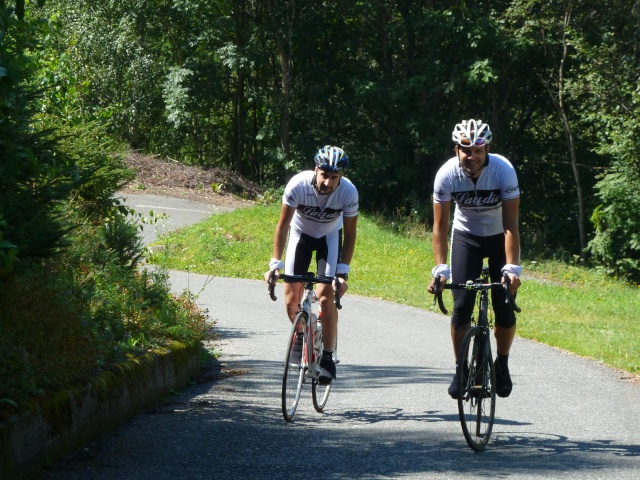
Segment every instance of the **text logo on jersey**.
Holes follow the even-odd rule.
[[[462,207],[477,207],[481,206],[486,207],[492,207],[500,204],[501,200],[500,190],[479,190],[472,192],[467,191],[463,192],[454,192],[452,196],[455,202]]]
[[[323,223],[331,222],[340,216],[342,210],[338,210],[327,208],[323,211],[318,207],[311,206],[299,205],[297,208],[298,211],[303,217]]]

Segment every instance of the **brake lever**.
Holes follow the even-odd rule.
[[[448,314],[448,311],[445,306],[442,297],[442,291],[439,290],[440,284],[440,278],[439,276],[435,278],[434,285],[434,291],[437,293],[434,293],[434,298],[433,305],[435,305],[437,300],[439,308],[444,315]]]
[[[276,270],[272,270],[270,273],[268,285],[268,293],[272,301],[276,301],[277,299],[276,295],[275,294],[275,287],[277,280],[276,273],[275,275]]]
[[[505,303],[509,303],[513,309],[516,313],[520,313],[521,311],[520,307],[516,304],[514,296],[510,293],[510,288],[511,281],[507,273],[503,273],[504,285],[506,295],[505,296]]]
[[[339,289],[339,281],[338,276],[334,277],[334,285],[333,283],[334,289],[334,302],[335,304],[337,309],[341,311],[342,307],[338,293]]]

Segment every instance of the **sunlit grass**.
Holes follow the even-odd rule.
[[[518,317],[518,335],[579,354],[631,372],[640,372],[640,289],[606,279],[594,271],[539,259],[528,259],[523,262],[525,275],[518,297],[522,312]],[[218,276],[261,279],[271,257],[274,228],[278,218],[279,205],[269,205],[236,210],[230,213],[215,215],[198,224],[163,237],[154,248],[156,252],[152,260],[168,268]],[[399,235],[379,221],[361,215],[358,224],[358,239],[350,277],[350,293],[384,299],[433,311],[433,298],[427,291],[433,260],[429,235]],[[445,292],[445,301],[451,308],[451,297]]]

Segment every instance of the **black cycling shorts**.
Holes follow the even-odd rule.
[[[341,229],[318,239],[306,234],[297,232],[293,229],[290,229],[288,243],[285,258],[285,275],[302,275],[308,272],[314,252],[316,259],[316,272],[318,276],[334,277],[336,272],[336,268],[341,259],[342,241],[342,231]]]
[[[496,235],[485,237],[476,236],[463,231],[453,230],[451,244],[451,283],[464,283],[469,280],[474,280],[480,277],[484,260],[488,258],[491,282],[501,282],[502,275],[501,271],[506,263],[505,242],[505,237],[503,233]],[[464,327],[470,323],[471,318],[475,304],[476,292],[465,290],[452,290],[454,301],[454,306],[451,323],[454,328]],[[503,289],[491,289],[491,301],[494,312],[496,325],[505,328],[512,328],[516,322],[515,314],[511,306],[505,302],[505,293]]]

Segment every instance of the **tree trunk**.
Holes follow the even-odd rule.
[[[568,48],[567,31],[571,20],[572,0],[566,4],[565,16],[563,26],[562,43],[563,51],[558,73],[558,101],[554,102],[562,118],[565,133],[576,187],[578,208],[577,222],[578,226],[580,246],[580,260],[584,260],[583,253],[586,246],[586,237],[584,223],[584,202],[576,153],[575,146],[574,136],[569,119],[565,103],[564,90],[564,69],[568,56]]]
[[[281,147],[287,159],[290,157],[290,114],[292,90],[292,69],[291,40],[292,30],[295,17],[295,0],[287,0],[283,8],[274,11],[279,5],[279,0],[269,0],[269,5],[272,11],[271,17],[274,23],[273,30],[275,37],[277,52],[281,73],[281,86],[282,90],[281,101],[281,112],[280,133]],[[286,30],[279,28],[281,24]]]
[[[234,109],[232,157],[232,165],[234,170],[241,174],[245,174],[243,167],[244,135],[245,113],[244,104],[245,106],[245,76],[242,65],[237,65],[235,75],[235,82]],[[236,35],[236,45],[241,52],[244,48],[244,42],[246,27],[246,17],[245,4],[244,0],[238,0],[236,3],[235,13]]]

